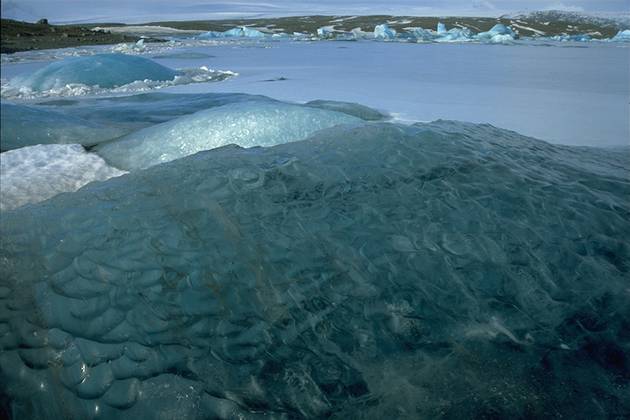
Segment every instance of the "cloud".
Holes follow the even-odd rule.
[[[563,3],[555,3],[543,9],[544,10],[557,10],[573,12],[583,12],[584,10],[585,9],[581,6],[573,5],[567,5]]]
[[[473,9],[488,10],[496,10],[496,8],[494,4],[489,1],[485,0],[473,0],[472,5]]]

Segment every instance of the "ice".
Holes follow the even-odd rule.
[[[514,41],[517,37],[516,33],[511,29],[503,24],[495,24],[489,31],[478,33],[475,37],[477,40],[494,43],[502,43]]]
[[[92,85],[79,82],[75,83],[63,83],[58,79],[54,78],[49,80],[50,84],[45,84],[51,88],[42,90],[32,88],[29,79],[38,76],[39,70],[31,76],[19,76],[12,79],[1,87],[1,97],[7,99],[33,99],[64,96],[77,96],[123,94],[145,92],[175,86],[179,86],[188,84],[220,81],[239,75],[231,71],[224,71],[211,69],[205,66],[197,68],[189,68],[173,71],[175,75],[172,79],[165,80],[139,79],[120,86],[104,87],[98,84]],[[152,62],[143,58],[124,55],[126,57]],[[99,77],[94,75],[89,76],[96,81]],[[127,79],[129,76],[122,76],[121,79]],[[154,62],[155,66],[164,67]],[[79,57],[83,59],[87,59],[92,57]],[[116,74],[111,76],[118,77]]]
[[[433,41],[436,37],[436,33],[423,28],[407,28],[406,33],[411,37],[419,41]]]
[[[1,107],[0,136],[0,152],[37,144],[74,143],[88,146],[127,134],[128,130],[109,126],[93,122],[71,115],[67,115],[44,108],[2,102]]]
[[[95,147],[96,152],[112,165],[121,169],[130,170],[141,169],[199,152],[231,144],[236,144],[243,147],[268,146],[304,139],[315,131],[341,124],[354,123],[362,120],[344,113],[278,102],[261,101],[230,104],[205,110],[135,132],[118,140]]]
[[[109,166],[97,155],[86,152],[82,146],[77,144],[67,145],[39,145],[20,148],[2,153],[0,161],[0,176],[2,183],[0,190],[0,211],[15,209],[26,204],[39,202],[64,192],[72,192],[93,181],[100,181],[125,174],[123,172]]]
[[[630,29],[625,29],[627,30],[621,30],[610,40],[617,42],[630,42]]]
[[[81,84],[91,86],[98,86],[102,88],[112,88],[143,80],[162,81],[172,80],[178,75],[176,71],[145,58],[121,54],[98,54],[91,56],[70,58],[50,64],[27,77],[15,79],[11,82],[17,85],[35,91],[42,91],[59,88],[71,84]]]
[[[381,25],[376,25],[374,29],[374,37],[377,39],[383,39],[388,40],[397,38],[396,37],[396,32],[397,31],[392,28],[391,28],[386,24],[379,24]]]
[[[360,104],[339,101],[323,100],[316,100],[305,103],[306,106],[340,112],[357,117],[363,120],[370,121],[387,120],[389,116],[376,110]]]
[[[586,34],[578,34],[574,35],[559,35],[551,37],[544,37],[541,39],[547,39],[560,42],[585,42],[592,41],[592,37],[590,35]]]
[[[244,26],[236,27],[229,30],[223,32],[211,31],[198,35],[197,39],[231,38],[264,38],[266,35],[262,32],[253,28],[251,28]]]
[[[453,28],[448,31],[440,35],[435,41],[442,42],[463,42],[472,40],[474,37],[471,31],[467,28]]]
[[[444,23],[440,22],[437,25],[437,33],[438,35],[442,35],[446,33],[447,31],[446,25]]]
[[[334,27],[332,26],[324,26],[326,27],[321,27],[317,29],[317,33],[318,37],[323,38],[331,38],[334,34]]]
[[[617,418],[630,411],[624,379],[628,374],[627,321],[630,317],[628,294],[629,151],[555,146],[487,125],[441,122],[411,125],[376,123],[327,129],[306,140],[265,148],[243,149],[233,146],[201,153],[103,182],[4,214],[0,219],[0,301],[3,307],[0,376],[5,401],[15,418],[368,418],[543,418],[551,414],[565,418]]]

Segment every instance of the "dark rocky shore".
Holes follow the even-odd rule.
[[[23,22],[7,19],[1,19],[1,34],[0,53],[11,53],[20,51],[71,47],[85,45],[114,44],[124,42],[134,42],[138,40],[138,36],[133,36],[121,34],[114,34],[107,32],[90,30],[90,27],[77,25],[51,25],[44,19],[34,23]]]

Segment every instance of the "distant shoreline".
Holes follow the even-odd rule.
[[[612,20],[592,19],[571,19],[544,14],[534,15],[529,16],[509,17],[428,17],[377,15],[359,16],[327,16],[321,15],[262,18],[147,22],[140,24],[104,23],[92,23],[64,25],[53,25],[41,23],[28,23],[2,18],[1,34],[1,53],[9,53],[21,51],[122,43],[139,41],[141,33],[136,28],[147,26],[170,28],[181,31],[224,31],[235,27],[246,26],[260,29],[268,33],[295,33],[316,34],[318,27],[332,27],[336,31],[348,31],[359,27],[370,32],[378,24],[386,23],[392,28],[400,32],[407,28],[416,27],[434,29],[440,21],[450,28],[467,28],[476,33],[489,30],[493,26],[498,23],[510,26],[522,36],[550,36],[588,34],[594,39],[611,38],[621,29],[620,25]],[[113,27],[117,30],[104,31],[93,29]],[[154,38],[146,41],[162,41]]]

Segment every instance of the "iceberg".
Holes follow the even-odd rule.
[[[128,130],[94,122],[71,115],[67,115],[41,107],[21,105],[4,102],[1,105],[0,136],[0,151],[2,152],[26,146],[41,144],[75,143],[89,146],[124,135]]]
[[[489,31],[478,33],[475,37],[477,40],[482,41],[494,43],[502,43],[514,41],[517,37],[516,33],[510,28],[503,24],[495,24]]]
[[[440,22],[437,25],[437,33],[438,35],[442,35],[446,33],[447,31],[446,25],[444,23]]]
[[[432,41],[436,38],[435,32],[419,27],[413,28],[406,28],[404,34],[400,35],[405,36],[410,40],[423,41],[425,42]]]
[[[473,35],[471,31],[467,28],[453,28],[442,34],[435,41],[442,42],[458,42],[469,41],[473,39]]]
[[[112,88],[143,80],[160,81],[172,80],[177,76],[178,72],[145,58],[121,54],[98,54],[90,56],[68,58],[58,62],[54,62],[25,77],[18,76],[11,80],[11,85],[33,91],[43,91],[58,88],[72,84],[79,84],[104,88]]]
[[[266,34],[258,30],[244,26],[236,27],[229,30],[223,32],[211,31],[201,34],[196,37],[199,39],[227,38],[239,37],[237,38],[264,38]]]
[[[620,30],[611,40],[611,41],[618,42],[630,42],[630,29],[625,29],[627,30]]]
[[[142,169],[199,152],[231,144],[235,144],[243,147],[270,146],[304,139],[316,131],[341,124],[358,123],[360,119],[344,113],[309,107],[269,101],[254,101],[252,102],[236,103],[197,112],[168,122],[143,129],[111,142],[97,146],[94,150],[110,164],[120,169],[129,170]]]
[[[559,35],[546,38],[542,38],[545,39],[549,39],[553,41],[564,42],[585,42],[592,41],[592,37],[591,36],[587,34],[568,35],[564,34],[566,35]]]
[[[324,26],[326,27],[321,27],[317,29],[317,36],[321,38],[331,38],[334,34],[334,27],[332,26]]]
[[[376,26],[375,25],[374,33],[374,37],[377,39],[391,40],[396,38],[396,30],[395,30],[391,28],[386,24],[381,24]]]
[[[82,146],[77,144],[66,145],[40,145],[24,147],[2,153],[0,161],[0,176],[2,183],[0,190],[0,211],[11,210],[27,204],[40,202],[64,192],[72,192],[93,181],[102,181],[126,173],[109,166],[101,158],[94,154],[86,152]]]
[[[630,411],[624,379],[628,372],[628,243],[628,152],[555,146],[490,126],[442,121],[412,126],[378,123],[324,130],[306,140],[267,148],[223,147],[87,186],[75,192],[4,213],[0,219],[0,298],[3,306],[0,382],[6,408],[17,419],[351,418],[382,419],[385,413],[409,414],[411,418],[432,418],[443,411],[451,418],[489,417],[516,418],[523,413],[539,419],[552,412],[567,418],[583,418],[585,413],[604,413],[604,417]]]

